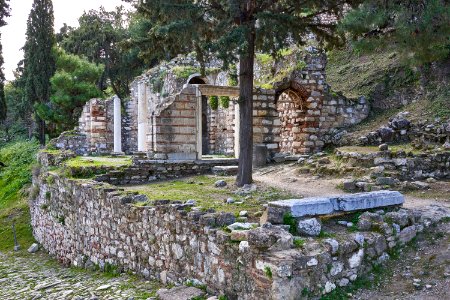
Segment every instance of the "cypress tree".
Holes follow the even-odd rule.
[[[4,122],[7,116],[7,108],[4,89],[5,77],[3,70],[4,59],[3,58],[1,39],[1,34],[0,36],[0,123]],[[9,16],[10,15],[10,11],[8,1],[10,0],[0,0],[0,27],[1,27],[7,24],[6,23],[5,18]]]
[[[53,6],[51,0],[34,0],[31,11],[28,18],[26,36],[26,42],[24,48],[24,68],[25,96],[29,109],[34,111],[35,121],[37,124],[37,135],[41,144],[45,145],[45,122],[34,109],[34,106],[48,104],[50,96],[51,86],[50,79],[54,74],[56,69],[55,56],[53,49],[55,44]]]

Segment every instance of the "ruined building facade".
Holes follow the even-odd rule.
[[[148,153],[150,157],[161,159],[200,159],[206,155],[217,154],[238,157],[239,107],[238,103],[239,87],[227,85],[232,74],[219,69],[220,62],[211,62],[206,67],[206,77],[198,74],[199,64],[189,57],[180,57],[152,69],[135,79],[131,86],[131,94],[129,99],[123,100],[115,99],[105,100],[93,99],[85,105],[77,131],[63,134],[55,143],[58,148],[72,149],[80,154],[122,152],[128,153],[141,152]],[[305,67],[293,70],[285,77],[272,85],[270,89],[255,88],[253,102],[253,141],[256,146],[265,147],[269,156],[279,153],[290,154],[305,154],[321,151],[325,144],[325,137],[330,130],[358,123],[367,117],[369,108],[364,97],[352,100],[332,95],[326,82],[326,56],[318,50],[311,48],[302,55]],[[210,96],[229,97],[229,105],[213,110],[209,102]]]

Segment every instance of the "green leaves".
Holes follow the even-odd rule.
[[[67,54],[63,49],[58,49],[54,52],[57,54],[57,70],[55,74],[51,79],[52,92],[49,104],[45,104],[39,103],[35,108],[39,116],[43,119],[52,123],[53,126],[52,135],[58,135],[60,132],[72,129],[77,123],[78,118],[84,104],[92,98],[102,97],[103,93],[96,85],[102,74],[104,69],[103,65],[97,65],[75,55]]]
[[[339,25],[340,31],[346,34],[352,42],[354,49],[359,52],[371,52],[382,47],[393,46],[401,56],[405,64],[410,64],[418,66],[447,58],[450,54],[450,5],[448,1],[436,0],[426,1],[389,1],[385,3],[381,1],[367,1],[357,9],[349,12]]]

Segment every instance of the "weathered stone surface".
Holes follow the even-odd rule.
[[[281,208],[281,214],[287,213],[291,213],[293,217],[301,217],[311,215],[311,216],[318,215],[330,214],[334,212],[332,201],[331,203],[330,198],[314,198],[296,199],[276,201],[269,203],[269,222],[274,219],[275,216],[271,216],[276,212],[270,208]]]
[[[160,300],[190,300],[193,298],[198,297],[196,298],[202,297],[206,294],[201,290],[197,288],[193,287],[179,286],[180,287],[175,287],[169,290],[167,289],[161,289],[157,291],[157,294]]]
[[[411,241],[416,235],[417,234],[415,226],[411,226],[404,228],[400,233],[398,239],[399,237],[399,241],[401,244],[405,244]]]
[[[212,168],[212,171],[214,175],[227,176],[237,175],[238,169],[238,167],[236,166],[216,166]]]
[[[398,205],[403,204],[404,200],[403,195],[395,191],[379,191],[375,192],[360,193],[331,197],[324,197],[284,200],[270,202],[268,209],[268,221],[274,223],[281,223],[284,214],[289,213],[296,218],[308,216],[331,214],[340,211],[355,211],[359,210]]]
[[[36,253],[39,249],[39,245],[37,243],[33,243],[28,249],[28,252],[31,253]]]
[[[223,187],[227,186],[227,182],[223,180],[219,180],[215,182],[215,187]]]
[[[378,191],[376,192],[360,193],[349,195],[342,196],[339,200],[339,209],[343,211],[351,211],[381,207],[391,206],[396,205],[400,205],[404,203],[404,196],[400,193],[396,191]]]
[[[321,230],[321,222],[319,221],[315,218],[311,218],[311,219],[300,220],[297,225],[297,231],[300,235],[313,236],[317,236],[320,234]]]

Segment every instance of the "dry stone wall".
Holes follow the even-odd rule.
[[[401,210],[387,213],[380,211],[363,214],[358,222],[359,232],[337,234],[334,238],[322,239],[304,239],[301,247],[294,246],[294,238],[287,230],[286,225],[272,225],[268,223],[256,228],[235,222],[234,214],[194,210],[189,203],[158,201],[151,206],[139,207],[132,203],[146,201],[146,196],[125,193],[111,185],[88,180],[70,179],[49,171],[51,164],[59,162],[49,153],[40,153],[39,158],[41,169],[33,175],[33,188],[38,190],[30,200],[31,222],[36,240],[61,262],[79,267],[90,267],[97,265],[104,269],[110,266],[116,266],[120,269],[134,271],[146,277],[155,278],[165,283],[179,284],[195,279],[208,286],[211,291],[224,293],[231,299],[298,299],[328,293],[337,287],[347,285],[358,277],[368,273],[374,265],[383,263],[389,256],[389,252],[410,241],[425,228],[450,216],[449,211],[438,207],[428,208],[424,211]],[[239,226],[247,227],[246,230],[238,230]],[[226,225],[232,233],[223,230]]]

